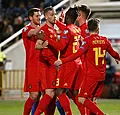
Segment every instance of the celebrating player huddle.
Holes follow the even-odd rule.
[[[99,35],[99,19],[93,19],[87,20],[91,12],[89,7],[85,5],[80,6],[76,6],[73,8],[69,8],[65,14],[64,23],[63,22],[63,10],[60,18],[61,22],[58,20],[56,20],[55,12],[52,7],[48,7],[44,9],[44,16],[46,20],[44,24],[40,25],[40,16],[41,14],[39,8],[33,8],[28,11],[28,16],[30,20],[30,25],[28,25],[23,29],[22,36],[26,52],[26,67],[24,91],[29,93],[29,97],[26,101],[24,107],[24,111],[23,115],[29,115],[33,106],[35,103],[38,97],[40,97],[39,92],[41,92],[42,96],[37,103],[38,104],[34,113],[31,114],[35,115],[39,115],[43,113],[43,111],[45,115],[54,115],[55,108],[56,104],[61,115],[72,115],[72,111],[70,105],[69,96],[73,100],[77,107],[81,115],[94,115],[92,114],[101,115],[105,115],[104,111],[101,111],[94,101],[96,97],[100,97],[104,85],[106,66],[105,56],[107,51],[113,58],[115,58],[117,62],[120,60],[120,55],[115,51],[113,49],[109,41],[106,37]],[[59,33],[60,39],[58,37],[58,33],[54,27],[56,24],[59,29]],[[74,24],[77,20],[79,24],[79,27]]]

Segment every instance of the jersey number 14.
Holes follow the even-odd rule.
[[[97,67],[99,58],[103,58],[102,63],[103,65],[104,63],[104,58],[106,51],[106,50],[101,51],[101,47],[95,47],[97,48],[93,48],[93,50],[95,53],[95,63]],[[102,52],[104,53],[101,53]]]

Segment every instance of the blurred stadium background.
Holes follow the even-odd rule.
[[[28,95],[28,93],[23,93],[24,74],[25,64],[25,52],[23,46],[23,42],[21,38],[21,35],[22,29],[25,25],[29,23],[28,19],[27,18],[27,10],[33,7],[39,7],[42,11],[45,7],[49,6],[53,6],[57,13],[57,17],[58,17],[60,12],[63,7],[65,12],[66,11],[68,7],[76,5],[86,4],[90,7],[92,12],[90,16],[91,19],[91,17],[95,18],[99,18],[101,20],[100,33],[102,35],[104,35],[108,37],[112,44],[116,51],[117,50],[120,54],[120,4],[120,0],[33,0],[16,0],[4,0],[0,0],[0,53],[2,52],[4,54],[0,54],[0,59],[2,57],[1,55],[5,54],[6,56],[6,60],[2,60],[5,61],[0,66],[0,109],[3,103],[5,102],[1,100],[14,99],[25,99]],[[120,97],[120,64],[117,65],[114,60],[110,57],[112,61],[112,66],[114,66],[115,70],[114,74],[109,74],[112,76],[110,81],[106,84],[102,95],[101,98],[105,98],[110,99],[110,98],[119,99]],[[120,115],[120,111],[114,114],[113,113],[109,115]],[[104,106],[104,102],[106,103],[109,101],[100,101]],[[44,20],[44,18],[42,14],[42,23]],[[111,102],[116,103],[116,100]],[[8,114],[11,115],[18,115],[16,114]],[[115,107],[119,106],[120,108],[120,104]],[[3,114],[0,113],[0,115],[5,115]],[[110,111],[113,107],[109,109]],[[116,109],[115,108],[113,109],[117,111]],[[73,115],[77,115],[77,112],[76,114]]]

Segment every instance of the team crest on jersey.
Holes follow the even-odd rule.
[[[31,83],[30,85],[29,83],[28,88],[31,89],[32,87]]]
[[[29,27],[24,27],[23,30],[25,33],[26,31],[28,28]]]
[[[62,33],[67,34],[68,32],[68,30],[64,30],[64,32]]]

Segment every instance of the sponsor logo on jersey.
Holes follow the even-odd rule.
[[[60,38],[66,39],[67,37],[68,36],[63,36]]]

